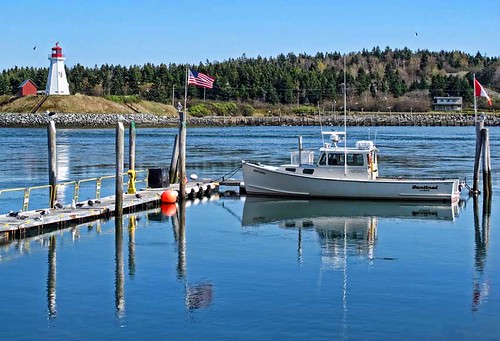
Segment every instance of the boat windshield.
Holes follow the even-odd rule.
[[[347,166],[361,166],[365,165],[363,153],[348,153],[346,154],[338,152],[328,152],[330,153],[323,152],[320,157],[318,165],[325,165],[334,166],[336,165],[343,166],[345,162],[345,156],[347,156]]]

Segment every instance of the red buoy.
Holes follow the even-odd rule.
[[[177,200],[178,195],[177,191],[168,190],[164,192],[163,192],[161,196],[161,202],[164,203],[175,203]]]

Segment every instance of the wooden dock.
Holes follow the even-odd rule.
[[[19,212],[16,217],[4,213],[0,217],[0,239],[23,238],[29,234],[39,234],[51,230],[66,227],[73,224],[79,224],[103,218],[108,219],[114,216],[115,204],[115,196],[110,196],[91,200],[91,206],[88,201],[84,201],[77,203],[77,208],[71,208],[71,205],[67,205],[60,209],[49,209],[25,211]],[[176,184],[165,188],[150,188],[140,191],[135,194],[129,194],[125,193],[123,196],[123,209],[124,213],[128,213],[152,208],[160,206],[161,202],[161,194],[165,191],[169,190],[178,191],[180,185]],[[204,196],[208,196],[219,188],[219,184],[215,182],[188,182],[185,186],[186,195],[188,199],[200,198]],[[42,211],[48,213],[42,215]]]

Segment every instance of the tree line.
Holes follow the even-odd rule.
[[[188,87],[188,98],[247,103],[254,106],[281,105],[331,106],[333,110],[342,108],[344,79],[344,56],[338,52],[313,55],[289,53],[267,58],[263,57],[249,58],[245,55],[225,61],[207,61],[198,65],[170,64],[150,64],[126,66],[105,64],[100,66],[88,67],[79,64],[66,68],[71,93],[98,96],[112,95],[117,96],[134,95],[147,100],[168,103],[184,97],[186,67],[190,67],[216,78],[213,89],[203,89],[192,86]],[[408,49],[375,48],[345,55],[347,93],[349,108],[360,110],[426,111],[430,108],[434,96],[462,96],[465,104],[472,104],[472,75],[476,73],[476,78],[489,89],[500,89],[500,63],[498,57],[487,57],[479,53],[472,55],[457,51],[432,52],[427,50],[412,51]],[[0,95],[15,95],[19,85],[29,77],[40,88],[44,90],[49,68],[15,67],[2,71],[0,78]]]

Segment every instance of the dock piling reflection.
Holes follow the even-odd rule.
[[[128,266],[129,274],[130,278],[133,278],[135,274],[135,267],[136,269],[135,260],[135,234],[136,222],[136,218],[133,214],[129,218],[129,222],[128,229],[129,233],[128,250]]]
[[[49,239],[48,262],[47,292],[48,308],[48,319],[51,320],[55,319],[57,317],[56,302],[56,270],[57,266],[56,257],[56,242],[57,240],[55,235],[51,235]]]
[[[115,302],[116,316],[119,320],[125,316],[124,275],[123,245],[123,220],[117,217],[115,220]]]
[[[472,312],[478,311],[479,307],[487,298],[489,294],[489,285],[485,271],[487,256],[487,252],[489,244],[491,208],[491,197],[488,195],[484,195],[483,200],[482,215],[481,224],[479,217],[479,200],[477,196],[473,196],[474,220],[475,242],[475,258],[474,263],[475,269],[473,282],[472,305]]]
[[[186,211],[186,200],[180,200],[178,204],[179,208],[177,214],[172,217],[172,221],[174,232],[177,236],[178,248],[178,254],[177,275],[178,279],[186,279],[187,276],[186,271],[186,237],[185,233],[186,225],[185,227],[186,221],[185,213]]]

